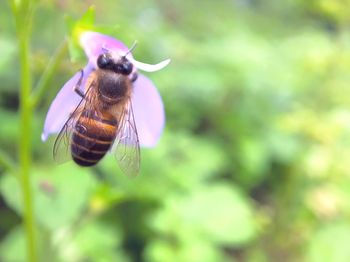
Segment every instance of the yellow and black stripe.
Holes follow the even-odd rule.
[[[73,160],[79,165],[84,166],[92,166],[102,159],[106,153],[110,148],[115,138],[117,127],[117,121],[111,117],[99,116],[85,112],[79,118],[76,124],[72,135],[71,148],[71,152]]]

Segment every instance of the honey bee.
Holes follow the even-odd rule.
[[[82,99],[62,128],[56,139],[53,150],[54,158],[60,162],[61,155],[70,155],[76,164],[86,167],[95,165],[105,156],[108,151],[112,150],[122,171],[129,175],[138,175],[140,164],[140,152],[139,141],[132,106],[131,99],[133,83],[136,79],[137,75],[133,69],[133,65],[126,57],[129,52],[133,49],[133,47],[124,55],[117,55],[111,53],[107,50],[97,58],[97,69],[91,72],[86,81],[82,90],[82,84],[84,76],[83,70],[74,90]]]

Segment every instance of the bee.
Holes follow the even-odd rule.
[[[74,90],[82,99],[68,119],[59,133],[56,139],[53,150],[54,158],[60,162],[61,155],[70,155],[74,162],[79,165],[85,167],[94,166],[105,156],[108,151],[113,151],[119,165],[122,170],[129,175],[138,175],[140,164],[140,149],[138,136],[132,106],[131,99],[133,84],[137,77],[135,70],[133,70],[133,65],[126,57],[132,50],[134,46],[124,55],[118,55],[107,51],[98,56],[97,61],[97,68],[88,75],[84,86],[82,87],[84,75],[83,70]]]

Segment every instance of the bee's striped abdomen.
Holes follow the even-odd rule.
[[[101,160],[106,153],[110,148],[115,138],[117,127],[117,120],[110,118],[104,118],[94,115],[90,115],[86,112],[81,115],[78,120],[73,131],[71,145],[71,152],[73,160],[78,164],[82,166],[91,166],[96,164],[100,160]]]

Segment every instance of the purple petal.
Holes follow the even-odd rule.
[[[141,74],[139,74],[138,78],[134,84],[134,88],[132,98],[132,102],[134,114],[140,142],[140,145],[146,147],[151,147],[155,146],[158,141],[163,129],[165,121],[165,116],[163,104],[161,97],[153,83],[148,78]]]
[[[65,84],[61,89],[51,104],[45,120],[44,128],[41,137],[42,141],[45,141],[49,135],[58,133],[61,129],[81,100],[81,97],[73,90],[79,79],[82,73],[78,72],[68,81]],[[85,82],[88,76],[92,72],[93,68],[89,63],[83,70],[84,72],[84,76],[82,86],[85,86]]]
[[[109,36],[104,35],[99,33],[88,31],[86,31],[80,35],[80,42],[86,54],[89,59],[90,63],[96,65],[97,57],[106,50],[110,51],[119,52],[126,52],[128,51],[128,47],[126,46],[121,42]]]

